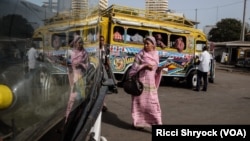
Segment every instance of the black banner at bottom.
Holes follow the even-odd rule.
[[[221,141],[237,140],[238,141],[250,141],[250,125],[153,125],[152,128],[152,141],[160,141],[167,140],[171,141],[173,140],[182,139],[196,141],[212,140]]]

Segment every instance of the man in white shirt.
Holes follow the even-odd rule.
[[[132,41],[140,43],[143,43],[143,38],[140,34],[136,33],[135,35],[131,37]]]
[[[131,42],[131,36],[128,34],[126,34],[126,38],[124,34],[123,36],[123,40],[125,40],[127,42]]]
[[[31,72],[31,74],[34,70],[37,64],[36,64],[38,56],[38,51],[34,48],[36,48],[34,43],[33,45],[32,43],[32,47],[28,50],[27,54],[28,58],[28,62],[29,72]]]
[[[204,51],[200,54],[198,62],[199,66],[198,64],[197,79],[197,83],[195,91],[199,91],[200,89],[201,80],[203,77],[203,81],[204,83],[202,91],[207,91],[207,76],[210,69],[210,64],[211,56],[207,50],[208,50],[208,47],[206,46],[204,46],[202,50]]]

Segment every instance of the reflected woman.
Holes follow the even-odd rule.
[[[85,78],[86,78],[85,74],[90,64],[89,59],[88,53],[87,52],[84,48],[83,45],[83,41],[81,37],[78,37],[75,41],[71,55],[71,67],[69,71],[69,80],[71,88],[70,98],[69,99],[66,114],[66,122],[68,116],[71,111],[73,105],[76,99],[77,100],[81,100],[85,98],[85,94],[86,82]],[[72,72],[71,70],[72,68]]]

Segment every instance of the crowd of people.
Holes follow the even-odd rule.
[[[131,35],[127,33],[126,34],[122,34],[121,31],[120,32],[118,28],[115,28],[115,30],[113,34],[113,40],[117,42],[128,42],[142,44],[144,43],[144,39],[150,35],[145,35],[145,37],[144,37],[137,32],[134,33],[136,34]],[[182,53],[185,48],[185,44],[183,38],[181,37],[177,37],[173,42],[173,46],[172,44],[171,48],[175,48],[179,53]],[[166,39],[163,39],[162,35],[159,33],[155,33],[153,37],[155,38],[156,42],[156,47],[161,47],[159,48],[164,49],[168,47],[168,45]]]

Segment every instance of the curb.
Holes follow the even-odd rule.
[[[219,67],[215,68],[218,70],[222,70],[230,72],[237,72],[250,73],[250,71],[248,70],[236,68],[228,68]]]

